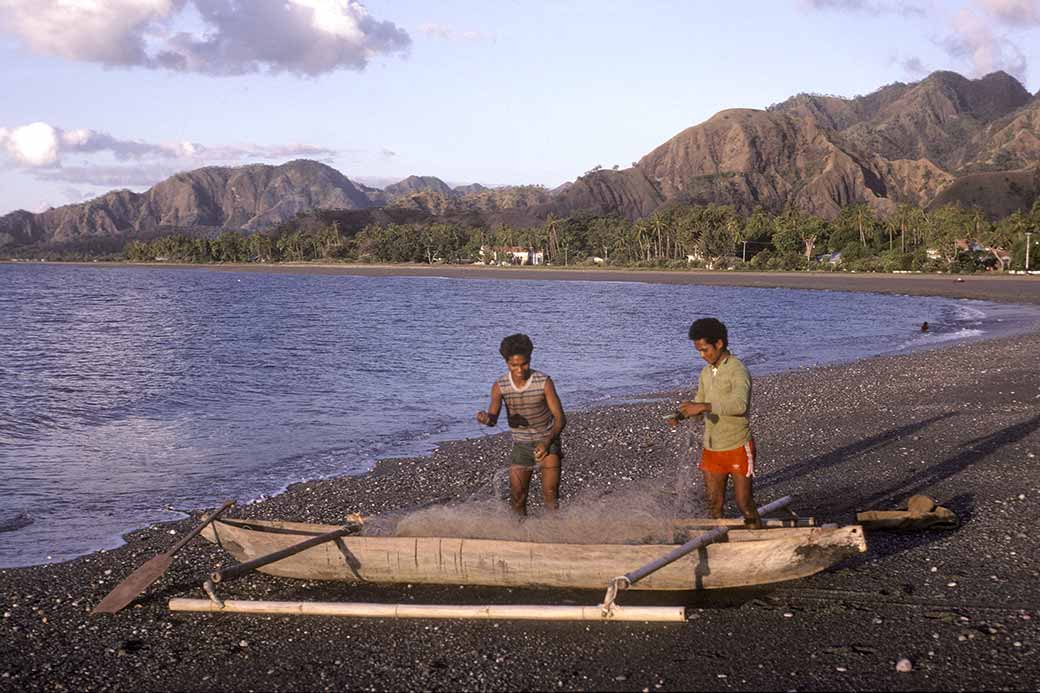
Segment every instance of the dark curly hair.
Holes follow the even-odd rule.
[[[500,353],[507,362],[512,355],[521,355],[529,360],[534,348],[532,341],[526,334],[514,334],[503,339],[500,346]]]
[[[689,330],[688,336],[691,341],[695,341],[699,339],[703,339],[713,344],[721,340],[723,343],[723,349],[728,348],[728,332],[726,327],[722,322],[715,318],[702,318],[693,322]]]

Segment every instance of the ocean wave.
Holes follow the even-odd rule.
[[[966,339],[981,336],[986,333],[983,330],[971,328],[960,328],[962,329],[944,333],[937,333],[933,332],[921,335],[906,341],[901,346],[902,349],[911,349],[926,346],[936,345],[942,343]]]
[[[960,303],[955,306],[954,313],[954,317],[957,322],[978,322],[984,320],[987,316],[986,311],[979,307],[963,303]]]

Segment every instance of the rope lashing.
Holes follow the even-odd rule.
[[[612,579],[608,585],[603,603],[600,606],[603,617],[610,617],[613,613],[614,603],[620,591],[624,591],[630,587],[631,583],[628,577],[622,575]]]
[[[613,578],[610,582],[605,595],[604,602],[600,605],[604,616],[609,616],[612,611],[615,601],[619,592],[630,588],[632,584],[640,580],[695,550],[722,539],[728,534],[731,528],[724,526],[719,526],[694,538],[665,555],[643,566],[624,575]],[[787,507],[793,500],[791,496],[786,496],[758,508],[757,512],[761,516],[767,515]]]

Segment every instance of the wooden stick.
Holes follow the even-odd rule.
[[[722,538],[731,530],[729,526],[720,526],[688,541],[684,544],[658,559],[627,573],[623,576],[628,586],[695,550]],[[792,496],[786,496],[757,509],[759,515],[765,515],[787,506],[792,502]]]
[[[688,519],[677,519],[672,522],[673,526],[678,529],[685,529],[712,528],[720,526],[725,526],[737,529],[745,528],[745,520],[741,518],[722,518],[718,519],[702,518],[692,518]],[[798,518],[762,518],[763,527],[767,528],[814,527],[819,525],[814,517],[800,517]]]
[[[376,604],[360,603],[252,601],[250,600],[225,600],[223,608],[207,599],[172,598],[169,603],[170,610],[216,613],[311,615],[405,619],[405,618],[503,620],[594,621],[662,621],[685,622],[685,609],[681,607],[661,607],[615,606],[609,615],[604,615],[599,606],[490,605],[485,606],[465,605]]]
[[[356,532],[358,528],[356,525],[347,525],[321,535],[316,536],[270,554],[253,559],[244,563],[221,569],[210,574],[210,580],[214,583],[224,582],[241,576],[268,564],[294,555],[314,546],[337,539],[348,534]]]

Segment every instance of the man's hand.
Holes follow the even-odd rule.
[[[685,418],[692,418],[711,411],[711,407],[710,403],[698,403],[687,401],[685,401],[679,404],[678,410],[683,416]]]
[[[540,442],[535,445],[533,452],[535,460],[540,460],[548,454],[548,448],[549,444],[545,442]]]
[[[490,414],[486,411],[479,411],[475,417],[478,422],[484,425],[488,426],[492,425],[491,420]]]

